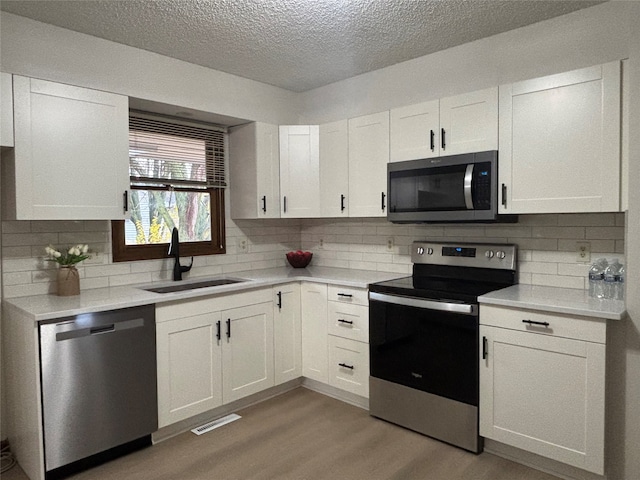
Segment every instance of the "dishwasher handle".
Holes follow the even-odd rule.
[[[91,336],[94,335],[101,335],[137,328],[142,328],[144,325],[144,318],[137,318],[129,320],[111,323],[103,325],[90,327],[83,327],[56,333],[56,341],[61,341]]]

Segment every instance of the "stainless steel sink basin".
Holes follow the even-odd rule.
[[[166,286],[156,287],[149,287],[141,288],[144,290],[157,293],[168,293],[184,291],[202,288],[212,287],[245,282],[246,280],[242,279],[226,278],[224,279],[214,279],[197,282],[174,284]]]

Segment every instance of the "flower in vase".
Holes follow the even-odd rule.
[[[55,262],[62,266],[72,266],[91,257],[88,253],[89,247],[85,244],[80,244],[69,247],[64,254],[50,245],[44,248],[47,255],[46,261],[50,261]]]

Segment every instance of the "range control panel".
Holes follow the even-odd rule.
[[[413,263],[488,268],[515,270],[517,257],[517,246],[513,244],[491,244],[469,243],[453,243],[421,242],[417,241],[412,243],[411,256]]]

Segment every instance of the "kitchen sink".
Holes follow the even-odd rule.
[[[196,289],[227,285],[232,284],[245,282],[245,279],[229,278],[222,279],[213,279],[197,282],[174,284],[165,286],[153,287],[147,287],[141,288],[144,290],[157,293],[169,293],[185,291]]]

